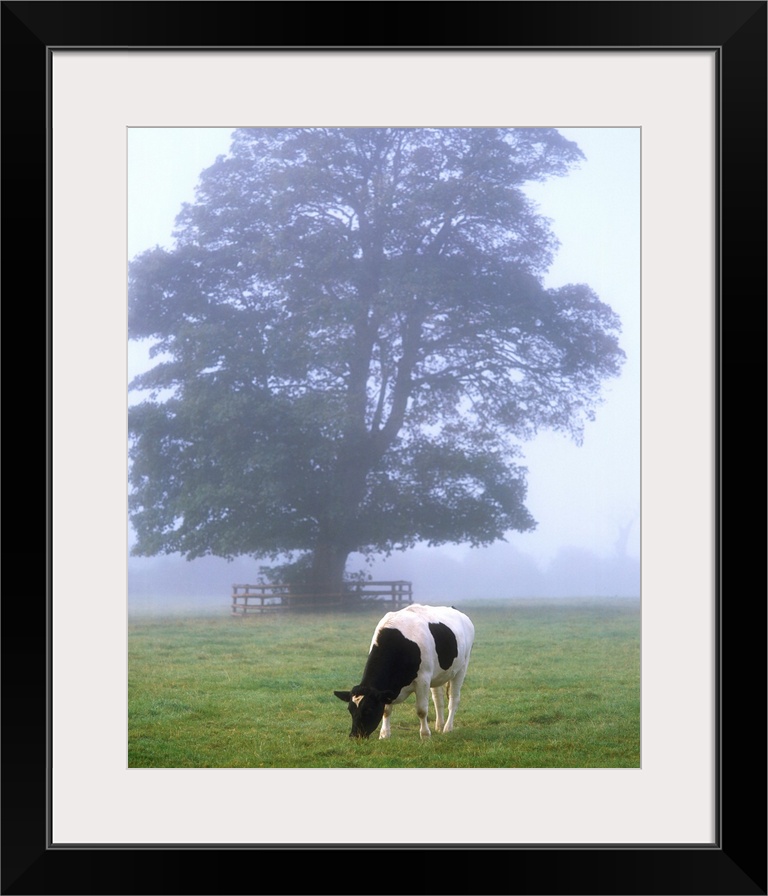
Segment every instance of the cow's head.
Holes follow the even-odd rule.
[[[334,691],[335,696],[347,703],[349,711],[352,717],[352,728],[349,736],[357,738],[368,738],[380,723],[384,713],[385,706],[390,703],[396,698],[397,694],[390,691],[380,691],[374,688],[358,685],[350,691]]]

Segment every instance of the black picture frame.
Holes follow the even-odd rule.
[[[748,507],[759,489],[755,471],[765,471],[766,202],[766,2],[522,2],[398,6],[382,3],[342,7],[232,2],[2,2],[2,110],[3,232],[6,329],[16,346],[10,354],[6,409],[16,425],[6,428],[6,468],[20,482],[45,481],[46,515],[25,489],[6,528],[6,587],[2,604],[2,894],[278,893],[647,894],[731,896],[766,893],[766,611],[764,514]],[[112,49],[163,48],[354,48],[361,49],[572,49],[712,49],[718,54],[719,102],[717,430],[717,723],[716,842],[710,846],[637,844],[592,846],[420,847],[414,794],[402,793],[404,828],[418,855],[407,856],[410,847],[296,847],[102,846],[61,849],[50,845],[50,749],[51,561],[50,484],[51,469],[50,286],[49,146],[49,57],[54,48]],[[30,379],[46,394],[45,433],[31,438],[29,423],[43,416],[30,410]],[[338,9],[345,9],[361,42],[341,45]],[[741,398],[725,408],[723,383],[738,382]],[[356,813],[365,794],[342,793]],[[727,422],[734,451],[722,453]],[[45,341],[45,354],[22,349]],[[445,821],[471,825],[471,818]]]

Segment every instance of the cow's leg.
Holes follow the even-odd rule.
[[[392,710],[392,704],[386,704],[384,710],[380,732],[379,739],[387,739],[391,737],[390,724],[390,717]]]
[[[431,689],[432,696],[436,712],[436,720],[435,727],[438,732],[443,731],[444,721],[444,708],[445,686],[441,686]]]
[[[465,671],[460,673],[449,683],[448,688],[449,693],[448,716],[443,731],[445,733],[452,731],[456,712],[459,706],[461,689],[466,672]]]
[[[416,710],[420,725],[420,734],[421,738],[430,737],[431,733],[427,722],[429,703],[429,696],[430,690],[428,684],[424,682],[419,682],[416,686],[415,692],[416,698]]]

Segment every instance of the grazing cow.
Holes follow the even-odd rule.
[[[474,626],[467,616],[454,608],[412,604],[399,611],[387,613],[378,624],[374,632],[361,683],[348,691],[334,691],[335,696],[347,703],[352,719],[351,737],[368,738],[383,719],[380,738],[390,738],[390,718],[392,706],[402,702],[412,693],[416,693],[416,708],[422,739],[431,735],[427,720],[430,689],[436,710],[436,730],[446,732],[452,731],[462,685],[466,674],[474,637]],[[449,698],[448,718],[444,722],[444,697],[447,689]]]

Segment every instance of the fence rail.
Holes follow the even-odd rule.
[[[380,603],[390,610],[400,609],[412,603],[412,582],[399,580],[397,581],[378,581],[349,585],[344,592],[331,594],[304,594],[292,592],[291,586],[284,584],[232,584],[231,615],[246,616],[256,613],[294,609],[316,609],[350,605],[363,606],[367,601]]]

